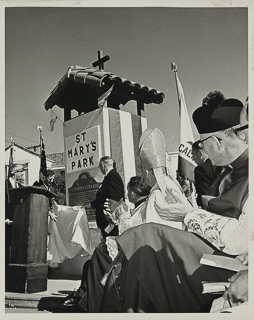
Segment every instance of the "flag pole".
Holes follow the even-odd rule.
[[[42,126],[39,126],[38,124],[37,128],[39,131],[39,139],[40,151],[40,155],[41,157],[42,151]],[[39,179],[40,181],[41,174],[40,173],[40,169],[39,171]],[[40,162],[41,162],[41,158],[40,157]]]
[[[38,124],[37,128],[39,131],[39,141],[40,149],[40,153],[41,155],[42,147],[42,126],[39,126]]]
[[[51,108],[51,112],[57,117],[57,120],[58,118],[60,122],[64,124],[64,123],[52,109]]]
[[[183,90],[177,75],[178,69],[176,63],[172,62],[171,63],[171,70],[174,72],[175,76],[176,88],[178,100],[179,108],[180,126],[180,143],[182,143],[182,138],[183,140],[182,134],[183,130],[181,120],[182,122],[181,117],[182,117],[186,114],[187,110],[186,109],[186,105],[183,93]],[[194,192],[193,183],[189,177],[188,175],[183,175],[183,173],[179,171],[179,160],[182,158],[179,153],[178,158],[178,174],[182,175],[183,177],[185,182],[184,183],[186,188],[186,185],[189,185],[189,189],[190,195],[186,197],[190,200],[195,208],[196,204],[195,197],[193,200]],[[179,175],[179,184],[181,179]],[[181,96],[180,97],[180,92],[181,94]]]
[[[171,62],[171,69],[173,73],[174,71],[175,78],[176,88],[178,101],[179,107],[179,116],[181,113],[181,109],[180,98],[179,91],[177,83],[177,74],[178,70],[177,65],[173,62]]]
[[[11,136],[11,145],[10,150],[9,161],[8,172],[6,181],[6,185],[7,199],[8,203],[10,203],[10,196],[8,188],[8,182],[10,175],[10,167],[13,165],[14,161],[13,147],[14,145],[14,140]]]

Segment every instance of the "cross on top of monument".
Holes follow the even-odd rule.
[[[94,67],[98,66],[99,68],[99,70],[104,70],[104,63],[109,60],[110,60],[110,56],[107,55],[103,56],[103,52],[104,51],[100,50],[98,52],[98,60],[96,60],[96,61],[92,63],[93,68]]]

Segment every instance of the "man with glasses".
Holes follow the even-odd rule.
[[[13,165],[10,169],[10,171],[8,183],[8,188],[18,188],[23,186],[24,180],[23,174],[24,170],[24,168],[22,164],[16,163],[17,164],[13,164]]]
[[[225,303],[227,306],[227,301],[233,306],[237,306],[243,303],[246,305],[248,304],[248,269],[236,273],[230,278],[228,280],[231,284],[228,289],[224,293],[222,298],[219,298],[214,301],[212,308],[210,312],[218,312],[218,307],[221,312],[224,312],[223,309],[225,309]],[[240,117],[240,127],[234,130],[239,139],[243,140],[247,145],[249,141],[248,124],[248,97],[246,102],[241,112]],[[237,257],[244,265],[248,266],[248,253]],[[226,309],[225,312],[230,312],[228,309]]]
[[[194,113],[193,118],[200,135],[201,141],[199,142],[215,165],[224,166],[230,165],[230,171],[220,177],[219,185],[219,195],[209,200],[207,204],[209,211],[201,209],[194,210],[185,213],[184,223],[188,226],[188,232],[157,224],[142,225],[125,231],[117,240],[119,247],[119,255],[112,265],[116,266],[109,273],[105,287],[102,304],[96,309],[102,312],[198,312],[204,304],[211,302],[215,298],[208,294],[202,294],[202,281],[211,282],[225,282],[235,273],[229,270],[200,265],[200,260],[204,253],[233,257],[248,252],[248,212],[247,208],[248,188],[248,151],[246,143],[236,135],[235,131],[239,126],[239,118],[243,103],[235,99],[226,99],[221,104],[214,108],[199,107]],[[204,216],[206,221],[201,221]]]
[[[193,114],[193,120],[198,130],[201,139],[197,142],[200,148],[204,150],[213,163],[218,166],[228,166],[218,179],[213,183],[209,194],[217,196],[207,200],[207,210],[214,213],[229,217],[238,218],[241,212],[241,208],[248,191],[248,145],[239,137],[243,129],[239,124],[240,120],[240,115],[243,105],[238,99],[226,99],[215,110],[211,110],[207,107],[203,106],[195,110]]]

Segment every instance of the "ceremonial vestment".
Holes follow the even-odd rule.
[[[210,281],[215,282],[226,281],[234,272],[200,265],[200,259],[204,253],[217,254],[235,256],[248,251],[248,207],[246,202],[248,194],[248,175],[246,169],[247,155],[246,150],[231,164],[234,169],[232,173],[233,195],[237,185],[239,189],[236,197],[231,198],[223,197],[223,192],[227,192],[227,196],[231,193],[227,185],[221,191],[221,196],[212,199],[214,208],[220,212],[220,205],[223,205],[225,212],[233,211],[240,220],[228,218],[229,223],[224,224],[222,229],[218,233],[219,237],[218,242],[223,243],[224,253],[207,240],[192,232],[182,231],[166,226],[151,223],[142,225],[128,230],[116,239],[121,249],[117,257],[112,264],[116,268],[111,268],[103,293],[102,302],[89,312],[193,312],[198,312],[203,305],[213,300],[215,296],[202,294],[202,281]],[[243,167],[239,160],[243,161]],[[185,220],[189,217],[187,213]],[[145,267],[149,264],[149,268]]]
[[[170,227],[152,223],[145,224],[128,230],[116,239],[120,247],[119,254],[113,263],[102,295],[101,304],[88,311],[93,312],[170,312],[174,313],[199,312],[204,305],[213,301],[215,295],[202,294],[202,281],[211,282],[225,282],[236,272],[223,269],[201,265],[200,260],[204,253],[233,257],[247,251],[248,237],[247,227],[248,223],[247,214],[247,201],[241,214],[244,215],[226,239],[223,234],[220,241],[225,241],[225,246],[231,249],[233,240],[234,255],[225,253],[219,250],[203,238],[194,233],[175,229]]]

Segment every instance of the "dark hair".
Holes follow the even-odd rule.
[[[45,176],[48,177],[53,176],[55,174],[54,171],[50,170],[52,169],[47,169],[46,172]]]
[[[201,149],[199,145],[199,141],[195,141],[192,145],[192,149],[196,151],[200,151]]]
[[[150,193],[151,187],[146,184],[143,177],[139,176],[133,176],[135,177],[131,177],[129,182],[128,185],[129,189],[139,196],[148,196]]]

